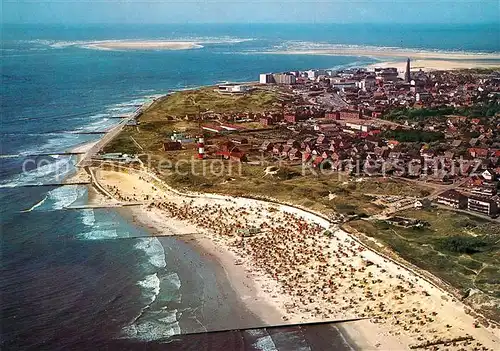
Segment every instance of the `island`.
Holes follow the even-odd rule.
[[[494,69],[468,69],[451,71],[411,69],[409,58],[403,70],[393,67],[352,68],[336,71],[319,69],[261,74],[258,83],[234,83],[170,93],[139,109],[112,130],[80,160],[80,171],[90,178],[95,189],[91,203],[127,207],[134,217],[157,235],[174,235],[191,242],[220,260],[230,281],[249,309],[267,325],[324,321],[347,321],[342,328],[357,347],[365,349],[498,349],[500,343],[500,277],[498,203],[500,144],[500,72]]]

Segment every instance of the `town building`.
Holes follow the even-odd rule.
[[[375,68],[375,73],[377,81],[378,80],[387,82],[387,81],[391,82],[399,80],[398,79],[398,72],[397,68],[391,67],[387,67],[389,68]]]
[[[264,74],[260,74],[259,79],[259,83],[264,84],[271,84],[275,83],[274,77],[272,73],[266,73]]]
[[[280,84],[291,85],[296,83],[296,79],[295,75],[288,73],[277,73],[272,75],[276,84]]]
[[[468,210],[471,211],[482,213],[489,216],[495,216],[498,212],[498,208],[496,202],[490,199],[485,198],[476,196],[470,196],[468,199]]]
[[[451,190],[446,191],[441,194],[437,197],[437,203],[452,207],[458,209],[463,209],[467,208],[468,201],[466,196],[459,192],[455,190],[451,189]]]
[[[232,84],[227,84],[223,85],[219,85],[217,89],[216,89],[219,93],[224,94],[243,94],[249,92],[251,89],[251,87],[246,85]]]
[[[411,79],[410,62],[410,58],[408,58],[407,61],[405,75],[405,81],[406,83],[410,83]]]
[[[180,142],[176,141],[166,141],[163,143],[163,147],[164,151],[169,151],[180,150],[182,149],[182,145]]]

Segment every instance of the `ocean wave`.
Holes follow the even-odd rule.
[[[91,132],[101,132],[105,131],[110,128],[116,124],[116,121],[110,118],[111,117],[110,115],[106,115],[106,117],[102,117],[98,120],[92,121],[94,122],[89,123],[85,126],[77,128],[73,131],[74,133]]]
[[[85,187],[77,185],[68,185],[66,186],[61,186],[49,191],[48,195],[47,204],[51,210],[59,210],[69,206],[72,204],[85,194],[86,190]]]
[[[165,317],[154,320],[147,320],[139,321],[123,328],[121,338],[133,339],[141,341],[151,341],[165,339],[174,335],[177,335],[181,333],[181,329],[176,317],[177,311],[175,309],[165,313]]]
[[[3,180],[0,184],[0,188],[16,187],[18,186],[30,184],[45,184],[62,180],[67,175],[74,170],[75,162],[72,157],[61,157],[54,160],[54,162],[46,161],[42,161],[38,162],[38,167],[29,171],[24,171],[21,173],[15,175],[9,179]],[[33,162],[37,162],[34,159]]]
[[[38,207],[42,205],[48,197],[48,193],[43,199],[38,202],[28,209],[21,211],[21,212],[25,213],[30,212],[34,210]]]
[[[156,299],[160,291],[160,280],[157,273],[155,273],[145,277],[144,279],[137,282],[137,285],[141,287],[143,297],[149,301],[145,304],[150,306]]]
[[[160,279],[157,273],[153,273],[138,281],[137,285],[141,288],[142,298],[146,300],[145,305],[141,310],[140,314],[127,326],[122,329],[121,338],[130,338],[143,341],[150,341],[167,338],[173,335],[182,333],[180,327],[178,320],[178,309],[169,309],[168,302],[174,301],[176,295],[180,295],[178,290],[180,286],[179,276],[175,273],[168,274]]]
[[[256,350],[267,351],[278,351],[274,342],[271,336],[267,335],[268,336],[261,337],[252,345]]]
[[[153,237],[154,238],[148,238],[142,239],[133,247],[144,252],[149,258],[149,263],[155,267],[160,268],[164,268],[166,265],[165,256],[165,252],[163,246],[157,238]]]
[[[107,230],[100,230],[96,229],[98,230],[93,230],[89,232],[83,233],[78,234],[77,237],[78,239],[89,240],[100,240],[113,239],[118,238],[118,235],[117,230],[113,229]]]
[[[82,222],[84,225],[92,227],[95,223],[95,214],[93,209],[85,209],[81,211],[81,214]]]

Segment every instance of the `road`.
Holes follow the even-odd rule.
[[[144,111],[152,105],[155,100],[147,102],[137,109],[130,117],[124,118],[117,125],[112,128],[94,145],[84,154],[76,166],[81,167],[89,166],[92,158],[106,145],[120,133],[127,124],[131,121],[135,119]]]

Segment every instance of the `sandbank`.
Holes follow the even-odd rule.
[[[97,49],[106,50],[182,50],[202,48],[203,46],[199,44],[194,42],[180,41],[171,41],[153,40],[141,41],[130,40],[126,41],[102,41],[89,43],[84,45],[85,48]]]

